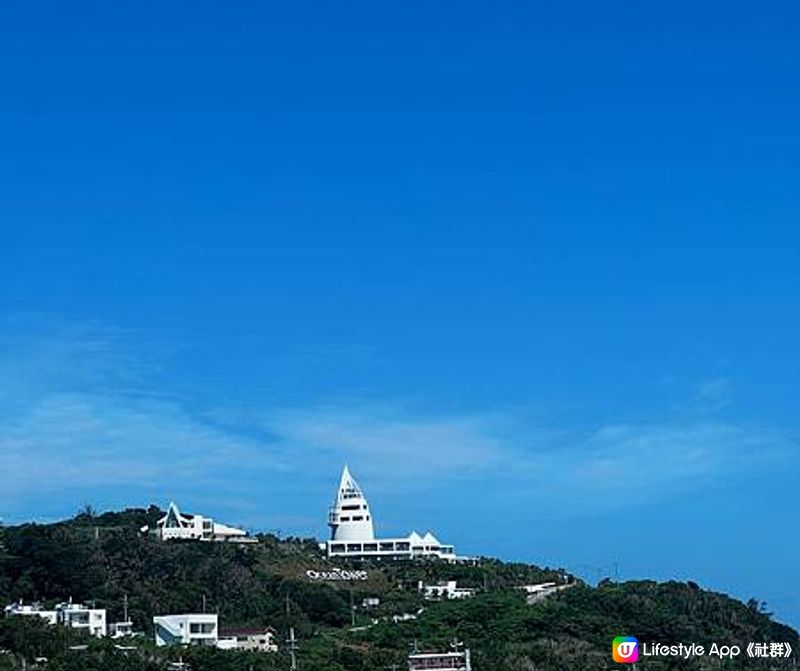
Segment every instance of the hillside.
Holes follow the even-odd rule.
[[[206,609],[218,612],[222,626],[270,624],[284,640],[291,625],[300,641],[299,667],[313,671],[378,671],[403,662],[415,643],[422,649],[444,648],[454,636],[472,648],[475,671],[536,670],[584,671],[618,668],[610,661],[610,640],[627,633],[649,641],[746,644],[751,641],[788,641],[798,649],[798,632],[773,621],[756,602],[745,604],[687,583],[605,582],[594,588],[577,581],[568,589],[532,605],[515,586],[563,579],[564,572],[485,559],[473,565],[449,565],[435,561],[362,563],[353,566],[367,571],[367,581],[328,583],[310,580],[305,571],[347,567],[342,562],[330,563],[322,557],[314,541],[261,535],[257,546],[189,542],[160,542],[137,532],[143,524],[152,524],[162,511],[152,508],[97,515],[86,513],[66,522],[48,525],[29,524],[0,530],[0,601],[91,601],[109,610],[109,620],[121,619],[123,597],[127,594],[131,619],[148,636],[136,643],[137,650],[121,653],[107,640],[92,640],[87,651],[70,651],[69,646],[86,642],[75,632],[48,627],[27,617],[0,620],[0,647],[12,653],[0,656],[0,669],[20,668],[23,658],[48,657],[51,669],[163,669],[168,659],[177,659],[178,650],[156,650],[150,641],[152,615]],[[200,650],[184,651],[194,670],[288,669],[286,650],[274,655]],[[453,579],[478,590],[476,597],[462,601],[424,602],[416,589],[417,581]],[[721,664],[708,658],[689,662],[641,662],[640,669],[794,668],[783,661],[761,664],[740,659]],[[361,607],[363,597],[380,597],[380,606],[368,611]],[[417,618],[394,623],[392,615],[415,613]],[[356,604],[353,628],[351,604]]]

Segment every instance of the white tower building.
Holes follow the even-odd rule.
[[[406,537],[392,538],[375,538],[372,517],[368,503],[361,489],[345,466],[343,470],[333,506],[329,510],[328,523],[331,528],[331,539],[319,545],[329,558],[367,559],[365,558],[406,559],[437,558],[452,562],[469,560],[468,558],[456,556],[453,545],[444,545],[429,531],[423,537],[414,531]]]
[[[331,529],[331,540],[348,542],[353,541],[374,541],[374,532],[372,518],[368,503],[357,483],[351,475],[347,466],[345,464],[341,477],[339,486],[334,504],[329,513],[329,525]]]

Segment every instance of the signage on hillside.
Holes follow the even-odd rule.
[[[333,568],[329,570],[319,571],[311,569],[306,571],[306,575],[310,580],[319,581],[364,581],[368,579],[368,572],[365,570],[348,570],[337,568]]]

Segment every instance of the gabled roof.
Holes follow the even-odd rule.
[[[429,531],[428,531],[423,538],[424,542],[429,545],[440,545],[440,543],[436,537]]]
[[[176,520],[178,524],[189,522],[193,516],[181,513],[177,505],[174,501],[171,501],[169,505],[166,513],[163,517],[159,519],[157,523],[159,526],[166,525],[168,521]]]

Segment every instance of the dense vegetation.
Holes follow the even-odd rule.
[[[630,634],[647,641],[746,644],[750,641],[789,641],[797,650],[798,632],[772,621],[757,601],[745,604],[687,583],[605,582],[595,588],[579,583],[537,604],[529,604],[514,585],[565,579],[565,572],[488,560],[453,567],[439,562],[389,562],[359,565],[370,573],[366,582],[327,585],[307,580],[305,570],[330,568],[313,541],[260,536],[256,546],[187,542],[161,542],[138,533],[141,525],[153,523],[162,512],[154,508],[98,515],[88,511],[67,522],[49,525],[29,524],[0,530],[0,600],[4,603],[19,599],[50,602],[72,598],[108,608],[110,621],[121,618],[123,596],[128,596],[130,616],[144,637],[124,642],[134,650],[119,650],[118,641],[87,639],[75,631],[46,626],[35,618],[5,618],[0,625],[0,670],[21,668],[23,662],[47,657],[47,669],[157,670],[181,656],[195,671],[287,669],[289,659],[284,645],[278,654],[250,654],[199,649],[177,650],[156,649],[150,641],[152,615],[206,609],[218,612],[222,626],[270,624],[283,640],[292,626],[300,640],[299,668],[314,671],[378,671],[396,664],[403,669],[406,656],[415,644],[423,649],[445,649],[454,637],[471,647],[476,671],[535,670],[586,671],[616,668],[610,658],[610,641],[615,635]],[[463,601],[423,602],[416,589],[417,580],[453,579],[479,590],[477,597]],[[725,662],[706,658],[700,660],[663,662],[644,660],[639,669],[794,668],[782,661],[760,664],[741,659]],[[369,611],[359,607],[365,596],[380,596],[381,606]],[[413,614],[416,618],[394,623],[392,615]]]

